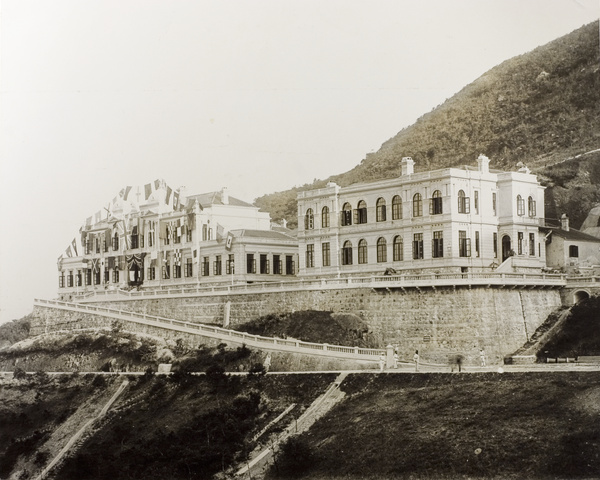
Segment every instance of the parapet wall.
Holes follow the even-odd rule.
[[[469,288],[407,289],[373,289],[369,288],[316,290],[149,299],[142,299],[95,303],[103,306],[198,323],[223,323],[226,302],[230,302],[230,325],[240,324],[263,315],[311,309],[356,314],[364,320],[381,348],[389,344],[398,345],[400,358],[410,359],[417,348],[424,361],[445,362],[450,354],[460,353],[466,357],[467,363],[477,364],[480,347],[485,349],[489,363],[497,362],[520,347],[553,310],[562,305],[559,290],[532,288],[524,289],[473,287]],[[46,318],[45,322],[60,321]]]

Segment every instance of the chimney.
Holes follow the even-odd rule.
[[[414,173],[414,162],[412,158],[410,157],[403,157],[402,160],[402,175],[410,175]]]
[[[489,165],[490,159],[486,156],[482,154],[480,154],[478,158],[477,157],[479,171],[483,173],[489,173]]]
[[[221,200],[224,205],[228,205],[229,203],[229,198],[228,194],[227,187],[223,187],[221,193]]]
[[[562,214],[561,219],[561,229],[565,231],[569,231],[569,220],[568,215],[564,214]]]

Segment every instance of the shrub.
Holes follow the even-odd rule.
[[[106,387],[106,380],[103,375],[99,375],[101,374],[95,376],[92,382],[92,386],[96,388],[102,388]]]
[[[21,380],[27,378],[27,373],[23,369],[19,367],[15,367],[14,371],[13,372],[13,378],[19,380]]]
[[[315,458],[313,451],[307,441],[297,436],[292,436],[287,441],[282,444],[279,452],[276,458],[275,467],[277,474],[285,478],[292,478],[300,476],[309,469]]]

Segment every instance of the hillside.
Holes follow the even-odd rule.
[[[590,479],[600,477],[600,411],[599,406],[600,392],[598,372],[556,372],[552,373],[520,373],[365,375],[350,375],[341,386],[348,396],[315,424],[313,429],[299,437],[288,455],[282,454],[267,478],[299,478],[316,480],[333,479],[525,479]]]
[[[519,162],[524,162],[535,172],[544,173],[546,167],[585,152],[600,148],[600,102],[599,23],[594,22],[532,51],[508,60],[490,70],[442,104],[384,143],[378,151],[368,155],[353,170],[290,190],[262,196],[254,201],[256,205],[271,213],[273,220],[285,218],[290,226],[297,225],[296,196],[298,191],[322,186],[328,181],[334,181],[343,186],[358,182],[394,177],[401,173],[401,157],[410,156],[416,161],[416,172],[465,164],[472,164],[481,152],[490,157],[494,168],[511,169]],[[571,213],[573,193],[569,191],[558,207],[551,206],[550,210],[563,209],[573,218],[581,216]],[[594,192],[596,200],[600,197],[597,179],[581,178],[581,186]]]

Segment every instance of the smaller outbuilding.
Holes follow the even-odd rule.
[[[561,218],[561,227],[543,227],[540,230],[546,233],[546,260],[548,268],[571,274],[583,274],[588,273],[592,274],[600,271],[600,238],[591,235],[569,227],[569,217],[564,213]]]

